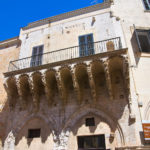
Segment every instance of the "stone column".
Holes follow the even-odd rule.
[[[0,137],[0,150],[2,150],[2,141]]]
[[[58,135],[54,136],[54,142],[55,142],[53,150],[68,150],[68,142],[70,131],[69,129],[65,130],[64,132],[64,130]]]
[[[8,135],[4,143],[4,150],[15,150],[15,138],[13,132],[12,134],[12,130]]]

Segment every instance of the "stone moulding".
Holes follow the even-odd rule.
[[[107,52],[106,52],[98,54],[88,56],[76,58],[68,60],[61,61],[53,63],[51,63],[39,66],[27,68],[15,71],[12,71],[3,73],[5,77],[13,76],[19,74],[33,72],[39,70],[45,69],[52,68],[57,66],[68,65],[78,62],[78,63],[81,62],[91,60],[99,59],[104,57],[117,56],[122,55],[127,53],[127,48],[123,49],[113,51]]]
[[[87,7],[72,11],[58,15],[44,19],[34,22],[30,23],[25,27],[22,28],[22,30],[25,30],[39,26],[51,23],[52,22],[60,21],[61,20],[66,19],[77,16],[81,15],[95,11],[100,10],[105,8],[109,8],[111,5],[111,0],[106,0],[105,2],[94,5]]]

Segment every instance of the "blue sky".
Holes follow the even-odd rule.
[[[52,16],[66,12],[77,9],[85,7],[98,3],[102,2],[103,0],[57,0],[24,0],[26,1],[20,0],[0,0],[0,41],[8,39],[19,35],[20,29],[20,28],[25,26],[29,23],[35,21]]]

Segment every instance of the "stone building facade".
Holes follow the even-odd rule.
[[[92,150],[109,149],[113,150],[118,149],[122,150],[139,149],[150,149],[149,142],[144,136],[142,125],[144,123],[150,123],[150,102],[149,97],[150,83],[149,79],[150,73],[149,69],[150,45],[150,4],[149,0],[106,0],[102,3],[98,4],[70,12],[51,17],[31,23],[21,29],[19,37],[0,42],[0,58],[1,62],[0,77],[0,92],[1,96],[0,107],[0,149],[7,150]]]

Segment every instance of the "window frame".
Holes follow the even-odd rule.
[[[87,127],[91,127],[95,126],[95,118],[93,117],[89,117],[85,118],[85,124]]]
[[[94,49],[94,37],[93,33],[89,33],[89,34],[86,34],[78,36],[79,50],[79,57],[84,57],[85,56],[94,55],[95,54]],[[80,44],[80,38],[83,37],[85,38],[85,43],[84,44]],[[92,42],[88,42],[88,41],[87,37],[90,35],[91,35],[92,39]],[[90,46],[92,46],[91,51],[93,52],[90,54],[89,51],[90,49],[88,48],[89,44],[93,44]],[[83,54],[82,55],[83,50],[81,50],[81,46],[84,46],[85,49]]]
[[[148,49],[147,50],[143,50],[141,46],[141,41],[140,43],[139,35],[144,35],[148,37],[147,38],[149,46],[150,47],[150,33],[150,29],[139,29],[135,27],[135,24],[134,26],[134,30],[136,38],[137,43],[138,45],[139,51],[142,53],[150,53],[150,48]],[[141,33],[140,34],[140,32],[141,32]],[[143,31],[143,34],[142,33]],[[145,32],[145,33],[144,34],[144,32]]]
[[[41,128],[38,128],[34,129],[28,129],[28,138],[32,139],[33,138],[40,138],[41,134]],[[30,132],[35,132],[34,131],[38,132],[37,131],[39,132],[37,136],[37,132],[36,134],[34,133],[34,134]]]
[[[106,148],[106,143],[105,134],[100,134],[96,135],[89,135],[81,136],[77,136],[77,140],[78,150],[105,150]],[[86,145],[83,145],[87,143],[86,139],[87,140],[86,138],[91,138],[89,137],[93,138],[93,139],[89,140],[92,142],[94,138],[96,139],[97,137],[97,140],[99,140],[101,141],[98,141],[98,143],[95,144],[99,147],[90,147],[86,148],[88,147],[82,147]],[[99,143],[100,142],[102,141],[105,143]],[[91,143],[92,146],[94,143]],[[82,137],[82,141],[81,139]]]
[[[30,67],[33,67],[42,65],[43,53],[44,49],[44,45],[40,45],[32,47],[32,54],[30,63]],[[34,54],[34,49],[37,48],[37,54]],[[40,47],[42,47],[42,53],[40,53]]]
[[[145,10],[146,10],[150,11],[150,4],[149,0],[148,0],[142,0]],[[145,1],[146,1],[147,4],[149,8],[146,7]]]

